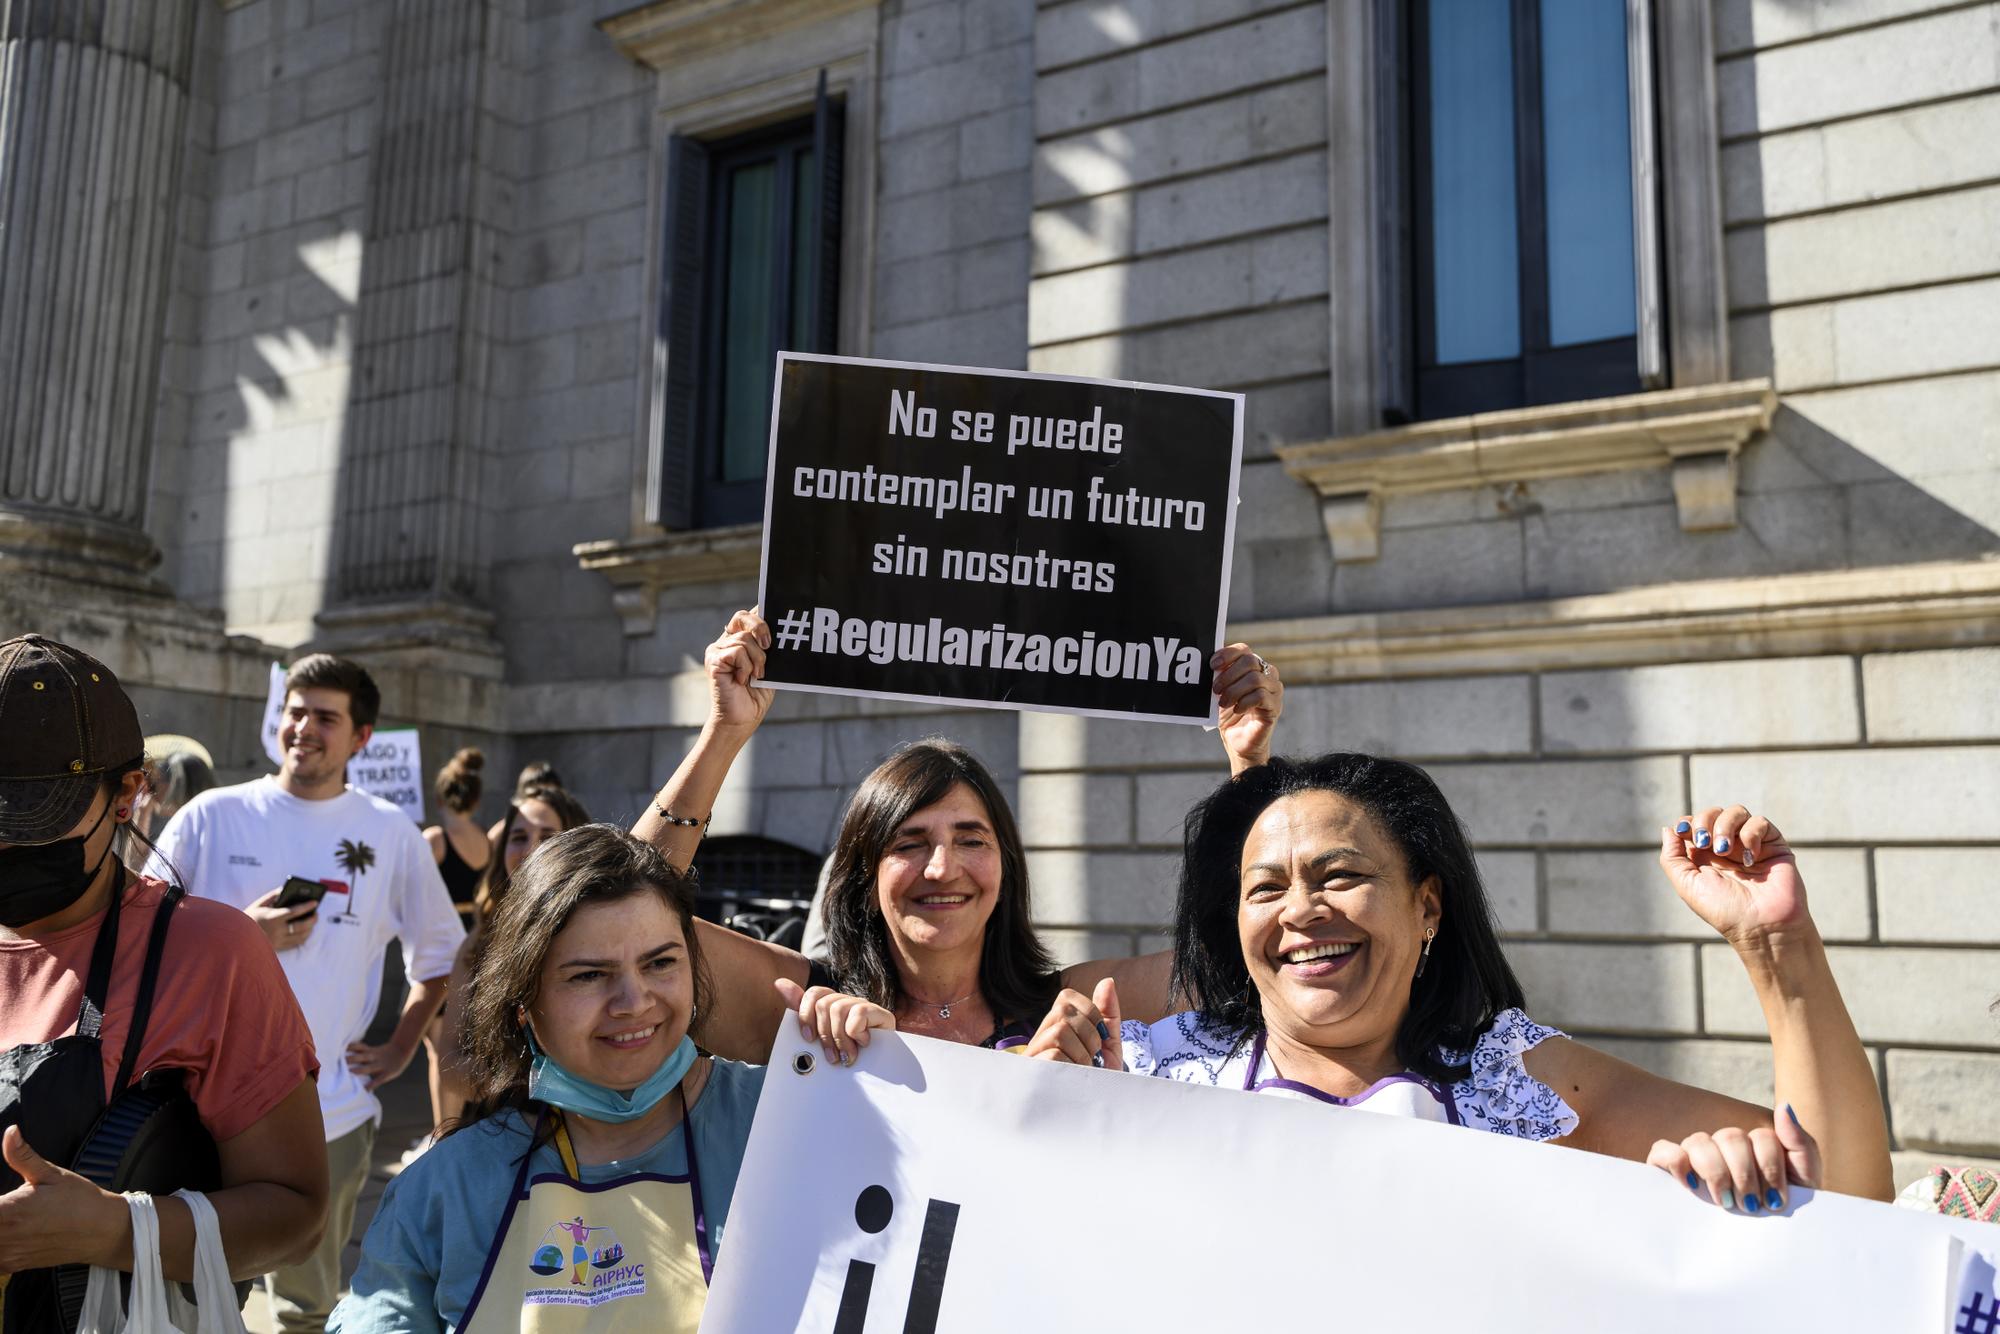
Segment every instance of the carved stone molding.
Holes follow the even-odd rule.
[[[787,29],[826,20],[854,10],[875,8],[879,0],[656,0],[603,19],[598,25],[630,59],[660,69],[735,47],[768,42]]]
[[[1228,632],[1279,665],[1289,683],[1605,667],[1757,657],[1924,649],[2000,643],[2000,559],[1685,583],[1541,601],[1232,623]]]
[[[761,522],[621,541],[605,540],[580,543],[572,549],[582,568],[602,573],[613,585],[613,602],[629,636],[649,635],[656,626],[659,593],[668,587],[753,579],[759,571],[762,534]]]
[[[1380,554],[1380,502],[1389,496],[1627,470],[1671,467],[1682,529],[1692,532],[1735,526],[1736,459],[1746,441],[1768,428],[1778,400],[1768,378],[1718,385],[1666,390],[1585,402],[1493,412],[1322,441],[1276,446],[1288,473],[1315,488],[1336,562],[1372,561]]]
[[[316,634],[304,650],[332,652],[364,661],[371,669],[378,665],[428,669],[499,682],[505,664],[494,632],[496,618],[492,612],[462,603],[433,598],[348,605],[325,609],[315,619]]]

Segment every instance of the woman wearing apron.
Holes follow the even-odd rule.
[[[487,923],[462,1022],[475,1098],[461,1122],[392,1182],[364,1242],[361,1266],[328,1328],[337,1331],[696,1330],[761,1086],[763,1068],[699,1055],[686,1033],[711,994],[693,929],[692,887],[650,846],[608,825],[588,825],[557,835],[527,861]],[[848,1039],[865,1046],[868,1029],[894,1027],[889,1012],[852,997],[827,1004],[787,984],[787,1000],[839,1022]]]
[[[0,1329],[9,1333],[73,1328],[86,1266],[132,1268],[131,1216],[123,1198],[70,1169],[116,1160],[118,1129],[158,1108],[146,1131],[161,1149],[136,1153],[127,1165],[157,1193],[179,1186],[205,1190],[219,1218],[224,1249],[236,1277],[248,1277],[309,1253],[324,1222],[328,1189],[325,1157],[299,1148],[323,1143],[311,1036],[263,931],[243,912],[126,871],[116,849],[143,787],[141,733],[135,708],[107,666],[73,648],[32,634],[0,644],[0,1129]],[[183,1202],[163,1198],[158,1205],[164,1273],[170,1280],[193,1277],[194,1221]]]
[[[1780,1113],[1653,1075],[1527,1019],[1520,987],[1502,953],[1464,829],[1429,776],[1415,765],[1354,753],[1275,761],[1226,783],[1189,814],[1175,930],[1176,982],[1212,1003],[1154,1024],[1118,1023],[1115,989],[1104,1007],[1074,991],[1061,996],[1029,1045],[1028,1055],[1440,1121],[1652,1163],[1720,1207],[1749,1214],[1783,1211],[1792,1183],[1887,1200],[1891,1184],[1887,1137],[1872,1071],[1827,964],[1792,851],[1770,821],[1737,806],[1694,812],[1661,829],[1660,863],[1683,902],[1733,946],[1765,1004]]]

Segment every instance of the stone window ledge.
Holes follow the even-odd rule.
[[[1295,685],[1338,681],[1611,668],[1682,662],[1939,649],[2000,642],[2000,559],[1700,581],[1538,601],[1230,623],[1230,636],[1252,644]]]
[[[785,30],[818,23],[853,11],[874,9],[880,0],[655,0],[603,18],[597,24],[629,58],[658,70],[688,64],[730,49],[768,42]]]
[[[1693,532],[1735,527],[1737,458],[1745,442],[1769,427],[1778,399],[1771,380],[1763,378],[1716,385],[1655,391],[1608,399],[1485,413],[1329,440],[1277,446],[1276,452],[1290,475],[1314,487],[1336,562],[1372,561],[1380,555],[1380,507],[1384,498],[1398,495],[1659,467],[1671,467],[1682,529]]]
[[[628,636],[650,635],[656,624],[660,591],[677,586],[738,581],[755,577],[760,570],[762,522],[625,540],[608,539],[577,544],[572,549],[582,568],[602,573],[613,585],[613,601]]]

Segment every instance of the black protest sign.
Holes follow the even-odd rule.
[[[1201,723],[1215,721],[1208,660],[1222,640],[1241,446],[1241,395],[1055,376],[786,353],[780,355],[774,401],[759,603],[773,633],[766,683],[809,690]]]

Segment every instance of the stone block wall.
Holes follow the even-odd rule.
[[[1033,370],[1244,391],[1246,398],[1243,492],[1231,609],[1237,616],[1320,609],[1331,577],[1324,539],[1309,495],[1288,481],[1269,451],[1273,443],[1321,438],[1329,429],[1327,32],[1325,6],[1285,0],[1233,0],[1225,4],[1106,5],[1096,0],[1065,0],[1042,5],[1036,17],[1032,278],[1029,284],[1028,365]]]
[[[509,75],[517,97],[520,147],[512,229],[501,273],[507,332],[496,352],[496,410],[501,459],[492,600],[510,679],[531,682],[615,675],[626,668],[626,647],[605,581],[578,569],[570,553],[576,543],[628,533],[640,469],[655,313],[649,258],[656,248],[650,74],[623,57],[594,24],[627,5],[594,0],[528,5]]]
[[[1013,368],[1024,367],[1033,92],[1033,0],[997,0],[975,5],[909,0],[884,6],[881,18],[878,227],[875,239],[872,355],[886,358]]]
[[[1716,7],[1723,197],[1733,362],[1738,375],[1771,374],[1784,402],[1773,437],[1745,452],[1743,488],[1747,498],[1819,498],[1821,541],[1855,566],[1992,554],[2000,517],[2000,227],[1996,227],[1992,127],[2000,113],[2000,12],[1992,7],[1918,2],[1793,6],[1765,0],[1720,0]]]
[[[189,195],[183,211],[170,351],[164,370],[153,533],[167,553],[166,577],[181,597],[223,611],[231,629],[283,644],[306,640],[326,595],[343,415],[346,403],[385,6],[341,0],[249,0],[233,7],[201,5],[196,100],[190,112]]]

